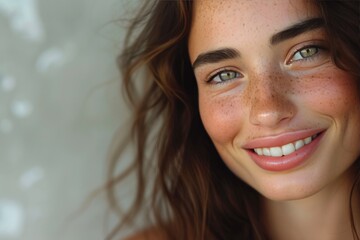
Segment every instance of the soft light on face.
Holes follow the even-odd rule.
[[[199,90],[199,105],[202,121],[223,160],[234,173],[266,197],[279,200],[303,198],[314,194],[336,182],[342,182],[347,177],[346,172],[360,154],[360,104],[357,80],[334,65],[329,54],[327,37],[322,27],[322,22],[317,13],[307,1],[275,0],[225,0],[197,0],[194,5],[193,22],[189,40],[189,52]]]

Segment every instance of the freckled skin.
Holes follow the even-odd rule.
[[[195,70],[199,91],[199,109],[204,126],[223,160],[234,173],[267,198],[277,200],[301,199],[313,195],[340,178],[348,178],[346,172],[360,154],[360,103],[357,79],[336,67],[326,53],[321,52],[320,57],[308,62],[297,62],[292,65],[285,65],[289,52],[298,44],[319,39],[326,41],[326,36],[320,30],[307,33],[274,46],[269,45],[269,38],[275,33],[291,25],[307,18],[317,16],[317,12],[302,1],[275,0],[267,1],[253,0],[249,1],[233,0],[222,1],[216,0],[196,0],[192,27],[189,40],[189,53],[192,63],[200,53],[225,47],[236,48],[241,54],[241,58],[203,66]],[[327,129],[318,148],[305,165],[286,172],[268,172],[261,169],[252,161],[242,146],[252,139],[280,134],[280,133],[317,128]],[[209,75],[218,69],[231,68],[242,73],[245,77],[219,85],[204,83]]]

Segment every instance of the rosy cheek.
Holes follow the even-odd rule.
[[[242,108],[241,102],[242,102],[239,96],[219,96],[211,97],[200,93],[199,103],[201,118],[205,128],[210,137],[214,142],[219,143],[225,143],[231,141],[236,135],[238,133],[244,119],[242,112],[243,106]]]
[[[312,76],[303,81],[299,80],[301,84],[297,85],[297,90],[299,94],[294,93],[299,97],[298,101],[300,101],[309,108],[326,115],[333,116],[346,115],[350,109],[359,104],[358,89],[358,84],[355,78],[344,72],[337,69],[325,73]]]

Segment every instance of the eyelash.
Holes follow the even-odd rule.
[[[212,84],[222,84],[226,82],[231,81],[235,79],[239,78],[243,75],[242,74],[238,72],[233,70],[223,69],[210,76],[206,82]],[[224,74],[222,73],[227,73],[227,74],[231,73],[236,75],[231,78],[232,79],[225,80],[221,79],[221,74]],[[217,77],[220,78],[219,81],[214,81],[215,77],[216,79]]]
[[[304,46],[297,50],[291,55],[291,59],[286,63],[289,65],[298,62],[303,62],[312,61],[316,59],[322,51],[326,51],[327,49],[326,47],[319,45],[312,44],[310,45]],[[236,71],[227,69],[223,69],[219,71],[210,76],[206,82],[206,83],[218,85],[216,84],[223,84],[229,81],[239,78],[243,76],[242,74]],[[315,52],[311,55],[307,57],[306,56],[304,57],[301,52],[304,50],[308,50],[310,49],[315,49]],[[227,74],[231,73],[235,75],[229,79],[225,80],[221,79],[221,74],[224,74],[222,73],[227,73]],[[302,59],[294,59],[294,57],[298,54],[299,54],[301,58]],[[215,78],[220,78],[218,81],[214,81]]]
[[[305,61],[310,61],[314,60],[318,57],[321,52],[321,51],[328,50],[324,47],[319,45],[307,45],[297,50],[292,54],[291,58],[287,63],[288,65],[293,63]],[[317,51],[310,56],[306,57],[306,56],[304,57],[301,52],[304,50],[308,50],[310,49],[314,49]],[[298,54],[299,54],[301,58],[302,59],[294,59],[294,57]]]

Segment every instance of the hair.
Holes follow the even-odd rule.
[[[131,209],[124,215],[119,223],[109,235],[108,239],[113,238],[117,232],[135,220],[140,211],[141,207],[149,203],[148,210],[150,218],[154,220],[153,224],[163,231],[167,238],[176,240],[195,239],[268,239],[264,223],[260,221],[261,209],[259,194],[231,172],[224,164],[204,128],[199,115],[197,86],[188,55],[188,38],[192,20],[192,1],[182,0],[164,1],[147,1],[132,21],[126,37],[124,50],[117,60],[121,71],[124,91],[133,113],[133,120],[129,137],[112,152],[108,171],[109,177],[107,191],[111,206],[116,210],[120,209],[114,187],[134,170],[137,177],[137,193]],[[325,23],[325,29],[329,37],[333,61],[340,68],[354,75],[360,80],[360,8],[359,1],[329,1],[313,0],[313,4],[317,7]],[[128,143],[132,143],[135,148],[134,160],[129,168],[119,175],[115,169]],[[357,160],[356,172],[351,195],[359,193],[359,183],[360,173]],[[349,205],[354,239],[359,239],[355,226],[351,199]],[[152,174],[154,178],[151,190],[146,182]],[[144,192],[150,192],[149,198]]]

